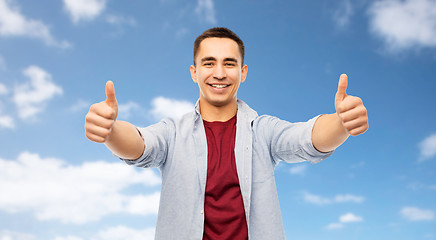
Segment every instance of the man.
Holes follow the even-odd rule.
[[[162,187],[155,239],[285,239],[273,170],[279,161],[293,162],[308,161],[315,163],[326,158],[351,135],[358,135],[368,130],[368,120],[366,110],[360,98],[346,95],[347,75],[341,74],[335,99],[336,113],[318,116],[306,122],[292,123],[270,116],[260,116],[245,103],[237,99],[237,92],[241,83],[245,81],[248,69],[244,62],[244,45],[238,36],[226,28],[213,28],[206,31],[195,40],[194,47],[194,65],[190,66],[191,78],[199,85],[200,95],[194,112],[186,114],[179,120],[167,119],[146,128],[139,129],[127,122],[116,120],[118,109],[113,83],[109,81],[106,85],[107,100],[91,106],[85,122],[86,137],[92,141],[103,143],[115,154],[130,164],[142,167],[158,167],[162,174]]]

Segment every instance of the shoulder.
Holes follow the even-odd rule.
[[[250,107],[244,102],[243,101],[238,99],[238,108],[237,117],[238,121],[240,121],[244,123],[248,123],[252,126],[252,130],[260,129],[267,130],[272,130],[266,128],[270,127],[274,127],[281,122],[286,122],[274,116],[268,115],[261,115],[259,116],[257,112]]]
[[[166,125],[168,131],[173,132],[186,133],[190,132],[194,129],[195,129],[201,119],[201,116],[195,111],[191,111],[178,118],[165,118],[160,121],[165,125]]]
[[[237,115],[238,113],[238,119],[248,120],[249,121],[253,123],[262,124],[274,124],[275,122],[284,121],[277,117],[269,115],[261,115],[259,116],[257,112],[254,110],[247,104],[243,101],[239,99],[237,101],[238,106],[238,110]]]
[[[243,101],[239,99],[237,101],[237,118],[241,120],[243,120],[252,121],[258,117],[258,115],[256,111],[251,108]]]

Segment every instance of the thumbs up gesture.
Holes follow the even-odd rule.
[[[112,81],[108,81],[106,84],[106,100],[92,105],[90,108],[88,113],[85,118],[85,134],[88,139],[95,142],[102,143],[106,141],[110,134],[113,126],[117,117],[118,111],[118,105],[117,101],[115,97],[115,93],[114,86]]]
[[[338,88],[335,98],[335,105],[336,113],[340,119],[343,126],[350,135],[355,136],[364,133],[368,128],[368,120],[367,111],[363,103],[361,98],[349,95],[346,93],[348,78],[346,74],[342,74],[339,79]]]

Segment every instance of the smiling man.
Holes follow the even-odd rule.
[[[190,66],[191,76],[194,82],[198,84],[200,91],[200,97],[199,102],[201,113],[203,120],[220,121],[228,120],[236,114],[237,106],[237,100],[236,96],[240,83],[244,82],[247,74],[247,65],[243,65],[241,53],[237,43],[233,40],[228,38],[223,38],[211,37],[202,40],[194,54],[194,62],[195,66]]]
[[[291,162],[309,161],[316,164],[326,158],[351,135],[355,136],[364,133],[368,128],[368,119],[366,110],[360,98],[347,95],[347,75],[340,75],[337,93],[334,101],[336,113],[318,116],[306,122],[291,123],[268,115],[260,116],[246,104],[237,98],[237,92],[241,83],[245,81],[248,69],[244,62],[244,45],[240,38],[227,28],[212,28],[200,35],[194,42],[194,65],[190,66],[191,78],[199,85],[200,96],[194,111],[185,115],[180,120],[166,119],[145,128],[137,128],[128,122],[116,120],[118,112],[118,106],[112,81],[106,84],[106,100],[91,106],[85,121],[85,130],[87,138],[105,145],[128,164],[143,167],[158,167],[162,174],[162,184],[159,211],[156,229],[156,239],[285,239],[274,175],[274,169],[280,161]]]

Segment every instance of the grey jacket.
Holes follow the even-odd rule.
[[[246,104],[242,101],[238,100],[235,152],[237,170],[247,221],[250,240],[285,239],[284,231],[274,176],[274,170],[279,161],[294,162],[309,161],[313,163],[320,162],[333,153],[321,153],[313,147],[311,137],[312,128],[318,116],[306,122],[292,123],[270,116],[260,116]],[[157,167],[161,170],[162,177],[161,196],[157,222],[155,239],[161,240],[180,239],[202,239],[203,234],[204,214],[203,210],[204,204],[207,169],[207,143],[203,123],[197,102],[195,111],[184,115],[180,120],[165,119],[151,126],[139,129],[145,141],[146,147],[142,156],[136,160],[124,160],[128,164],[146,168]]]

